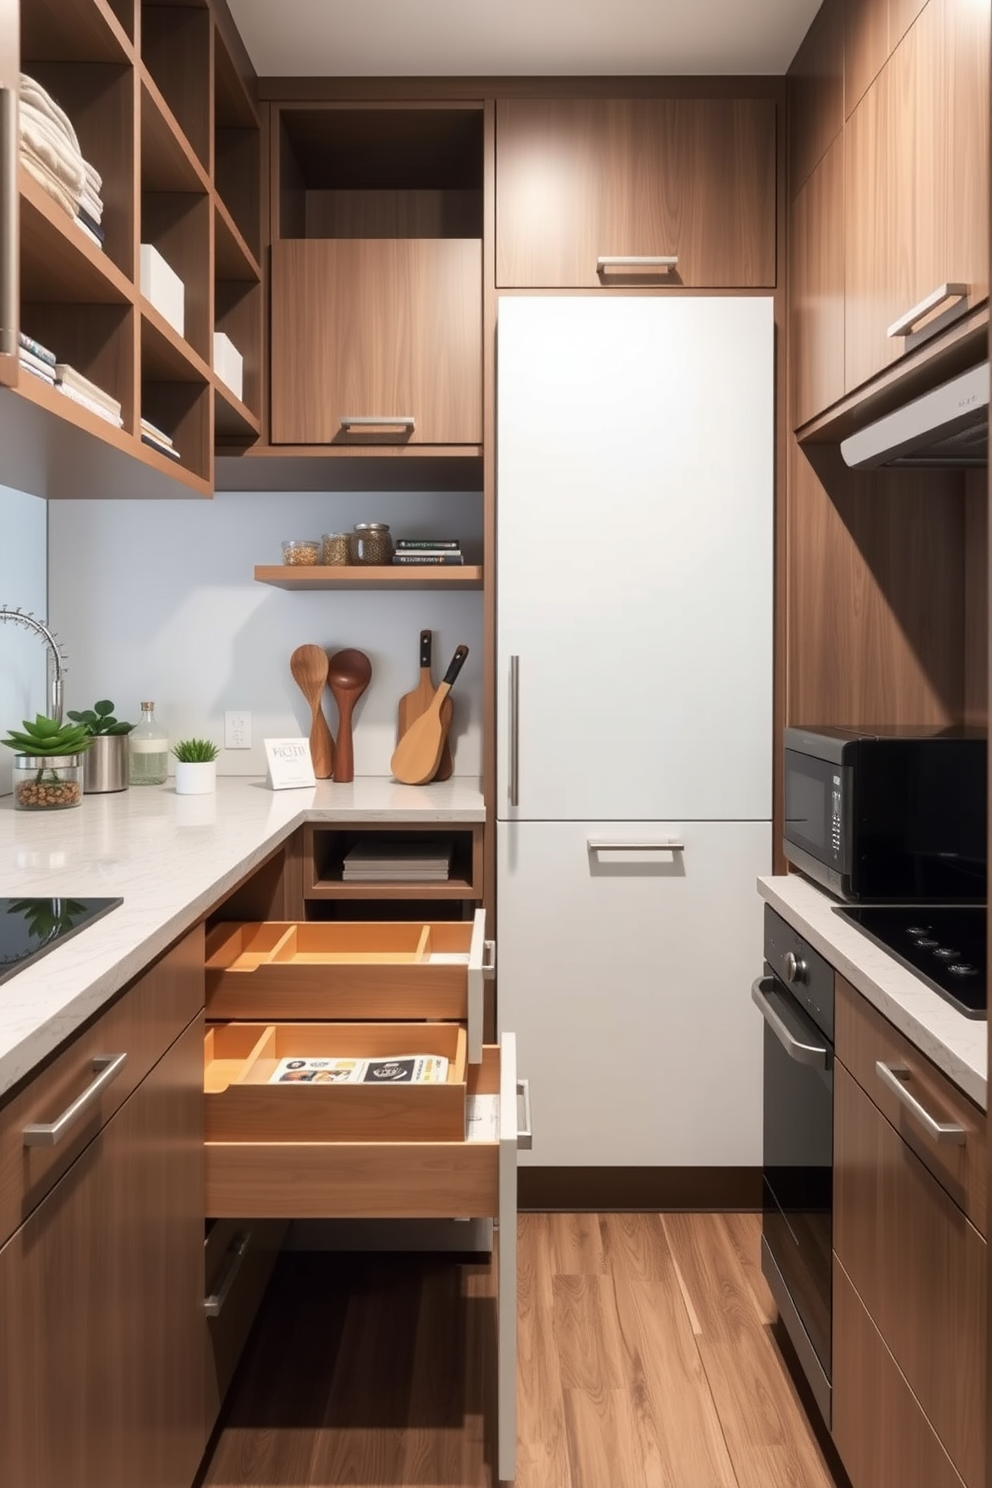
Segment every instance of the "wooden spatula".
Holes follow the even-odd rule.
[[[333,738],[323,713],[321,703],[328,672],[328,656],[322,648],[313,644],[306,644],[295,649],[290,658],[291,673],[306,698],[311,709],[312,719],[309,742],[314,774],[317,779],[329,779],[333,773],[334,757]]]
[[[427,710],[414,721],[398,743],[391,760],[391,770],[394,777],[403,783],[418,785],[425,784],[433,778],[439,764],[444,741],[444,728],[441,718],[441,710],[468,654],[468,646],[458,645],[448,669]]]
[[[425,712],[433,700],[436,689],[431,675],[432,653],[432,630],[425,629],[420,632],[420,672],[417,687],[403,695],[398,703],[397,744],[408,730],[412,723]],[[447,780],[453,772],[453,763],[448,735],[453,709],[452,701],[449,695],[443,703],[440,717],[445,732],[440,762],[433,778],[437,780]]]

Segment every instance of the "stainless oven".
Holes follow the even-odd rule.
[[[831,1304],[834,973],[830,967],[770,906],[765,907],[765,974],[753,983],[752,997],[765,1019],[763,1062],[763,1173],[762,1268],[797,1356],[827,1426],[831,1425]]]

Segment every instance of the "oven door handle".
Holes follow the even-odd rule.
[[[832,1049],[819,1039],[811,1039],[809,1031],[797,1017],[791,1015],[792,1027],[786,994],[778,990],[775,978],[768,976],[755,979],[750,992],[753,1001],[790,1058],[800,1064],[823,1070],[831,1068]],[[775,1005],[772,1000],[773,995],[780,1006]]]

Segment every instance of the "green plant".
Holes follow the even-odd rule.
[[[177,742],[171,751],[178,761],[184,763],[201,763],[215,761],[220,753],[218,746],[208,740],[197,738],[189,738]]]
[[[114,703],[105,699],[95,703],[93,708],[80,711],[68,710],[68,718],[85,726],[89,734],[94,736],[103,735],[122,735],[130,733],[135,724],[119,721],[114,717]]]
[[[39,713],[33,722],[23,719],[23,731],[11,729],[7,738],[0,741],[7,747],[21,754],[39,757],[55,757],[82,753],[91,746],[91,736],[87,726],[80,724],[61,724]]]

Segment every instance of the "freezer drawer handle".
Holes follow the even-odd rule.
[[[16,355],[18,343],[18,307],[19,303],[18,270],[19,265],[18,206],[19,201],[18,174],[19,145],[17,113],[17,96],[12,88],[3,85],[0,89],[0,187],[2,194],[0,201],[0,269],[2,276],[0,287],[0,355]]]
[[[234,1236],[227,1251],[228,1261],[218,1290],[204,1298],[204,1315],[208,1318],[219,1318],[239,1272],[250,1244],[251,1231],[241,1231]]]
[[[597,274],[602,275],[611,269],[660,270],[667,272],[675,271],[678,264],[678,255],[624,256],[609,255],[597,257]]]
[[[912,334],[918,323],[944,302],[954,299],[965,299],[970,291],[970,285],[963,283],[943,283],[900,318],[889,326],[886,333],[889,338],[906,338]]]
[[[589,838],[587,842],[588,851],[639,851],[685,853],[685,843],[676,839],[647,841],[631,840],[599,839]]]
[[[826,1070],[830,1068],[832,1051],[823,1043],[811,1041],[806,1031],[794,1031],[773,1005],[768,994],[775,991],[774,978],[764,977],[754,980],[751,990],[752,1000],[759,1009],[766,1022],[792,1060],[797,1063]]]
[[[878,1076],[936,1143],[952,1145],[965,1145],[966,1137],[965,1129],[957,1124],[938,1122],[908,1090],[904,1082],[911,1078],[911,1071],[905,1066],[892,1066],[877,1060],[875,1068]]]
[[[340,426],[346,433],[355,428],[386,427],[398,427],[410,433],[415,431],[415,417],[411,415],[383,416],[360,416],[342,415],[340,419]]]
[[[521,1150],[531,1150],[533,1146],[533,1138],[529,1078],[518,1078],[516,1084],[518,1099],[522,1099],[523,1105],[523,1125],[518,1122],[517,1141],[517,1147]]]
[[[23,1128],[23,1145],[27,1147],[46,1146],[55,1146],[76,1123],[98,1100],[101,1094],[119,1075],[127,1061],[128,1056],[126,1052],[115,1055],[98,1056],[93,1058],[91,1068],[95,1077],[78,1098],[69,1105],[53,1123],[33,1124]]]

